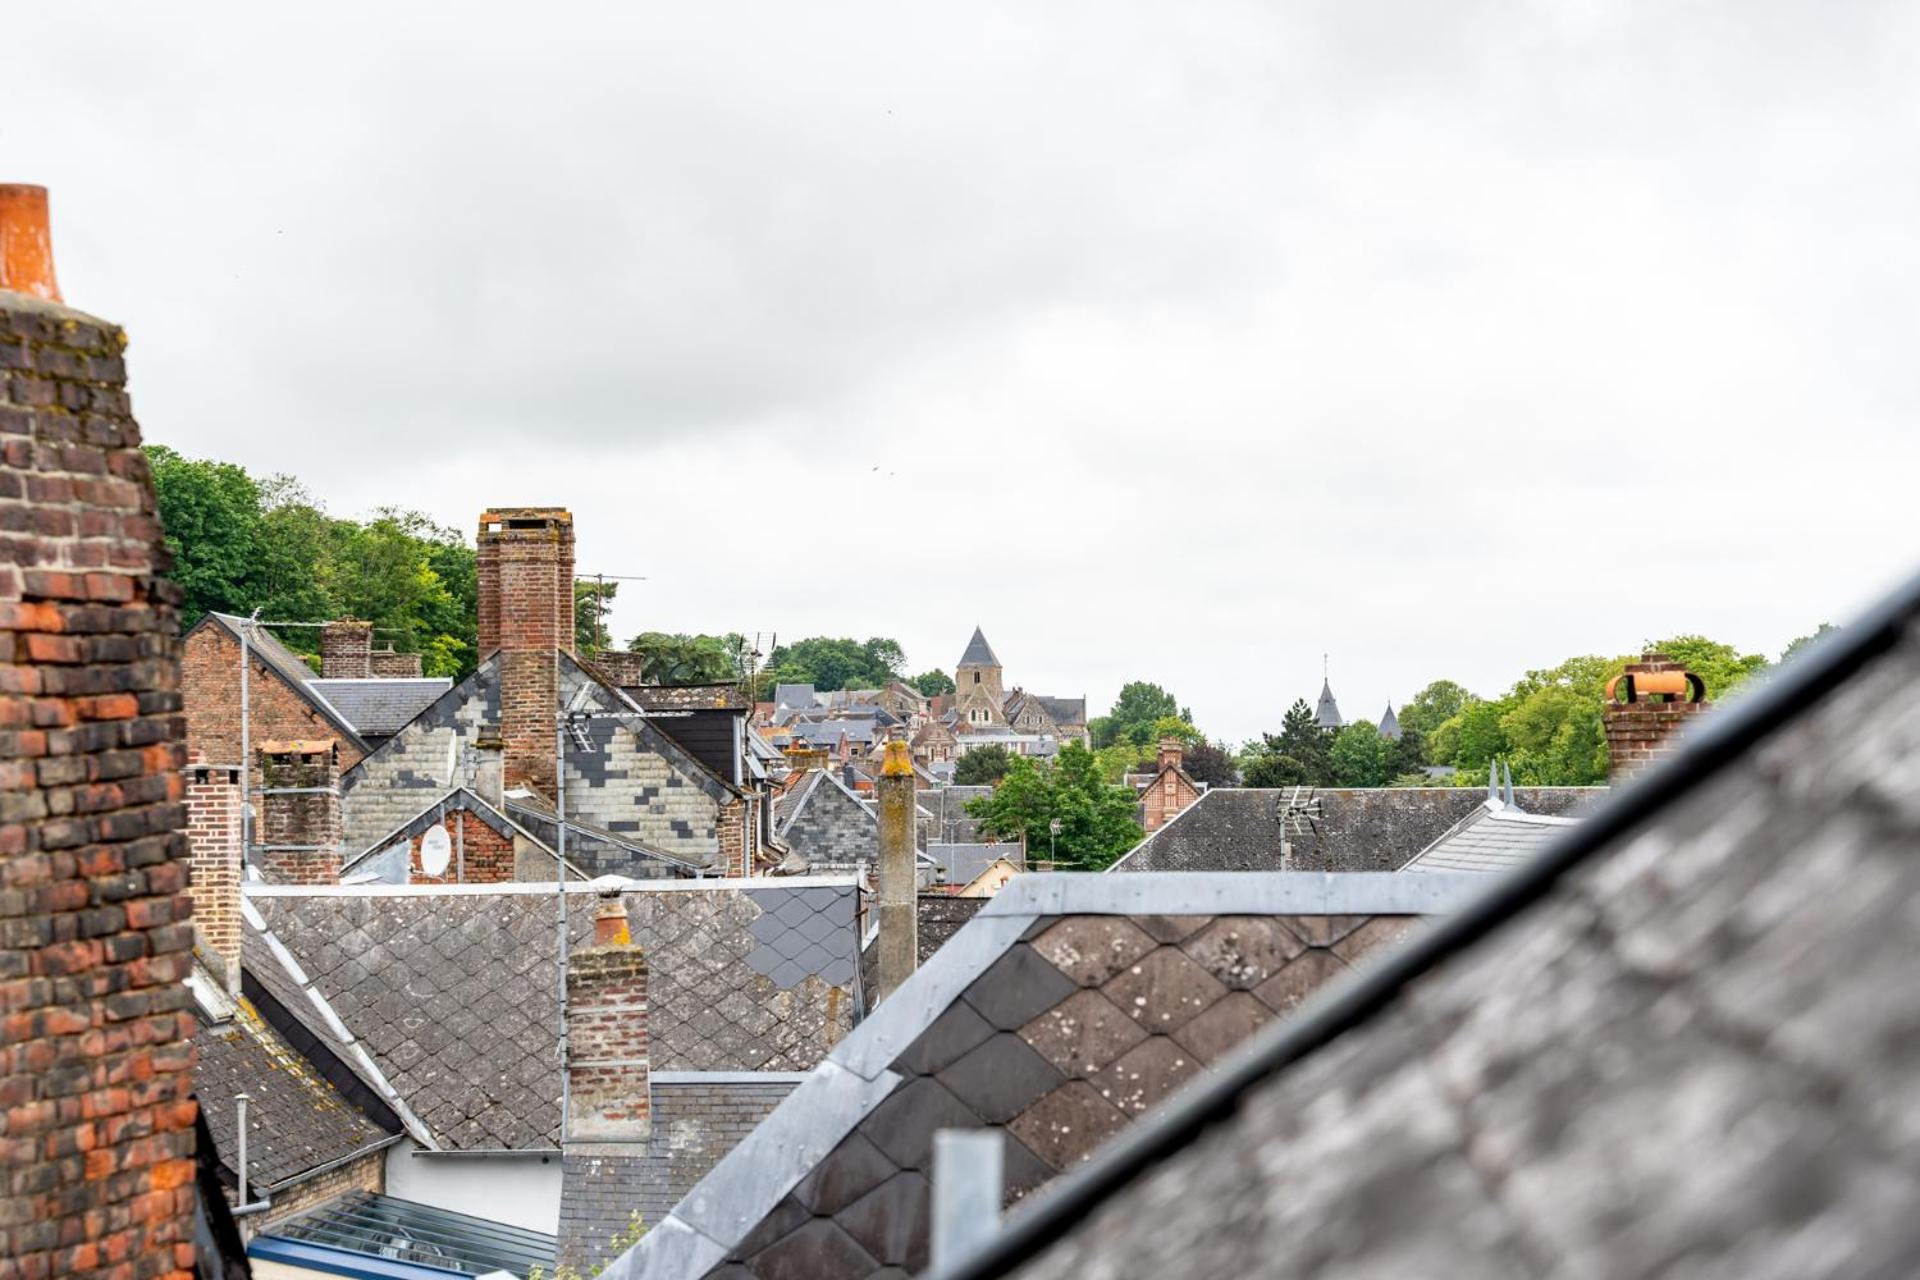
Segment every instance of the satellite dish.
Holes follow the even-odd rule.
[[[444,826],[436,825],[424,832],[420,846],[420,863],[423,874],[430,876],[441,876],[447,871],[451,856],[451,841]]]

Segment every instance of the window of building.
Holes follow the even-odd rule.
[[[976,685],[981,682],[981,673],[977,671],[973,673],[973,681]]]

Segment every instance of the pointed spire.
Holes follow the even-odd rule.
[[[1379,723],[1378,730],[1381,737],[1393,741],[1400,741],[1403,735],[1391,702],[1389,702],[1384,714]]]
[[[1319,697],[1316,713],[1316,722],[1322,729],[1338,730],[1344,723],[1326,677],[1323,674],[1323,687]]]
[[[998,668],[1002,665],[984,635],[982,628],[977,625],[958,665],[963,668],[976,666]]]

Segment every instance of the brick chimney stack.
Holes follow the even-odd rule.
[[[261,780],[259,829],[253,853],[256,866],[269,882],[287,884],[327,884],[338,883],[343,833],[339,781],[338,746],[334,739],[264,742],[258,750]]]
[[[390,647],[370,653],[370,673],[374,678],[391,679],[420,679],[422,675],[422,656],[418,653],[397,653]]]
[[[478,634],[481,660],[498,651],[505,787],[529,786],[551,798],[556,784],[555,717],[559,707],[558,652],[573,653],[574,532],[571,514],[563,508],[491,508],[481,516],[477,538]]]
[[[649,967],[643,951],[632,942],[628,918],[618,890],[603,891],[594,920],[593,944],[569,953],[566,980],[566,1008],[568,1092],[565,1139],[569,1146],[578,1143],[645,1143],[650,1131]]]
[[[240,990],[242,828],[240,811],[243,803],[241,773],[237,765],[213,765],[194,761],[186,768],[187,833],[191,862],[189,894],[193,902],[193,922],[196,948],[233,994]]]
[[[1708,707],[1703,680],[1664,654],[1649,652],[1608,683],[1604,708],[1604,726],[1610,757],[1609,781],[1619,783],[1672,752],[1680,732]]]
[[[372,623],[346,617],[322,625],[320,641],[323,679],[363,679],[372,677]]]
[[[1179,737],[1167,736],[1160,740],[1158,749],[1157,768],[1162,771],[1170,767],[1177,769],[1182,767],[1184,755],[1183,745]]]

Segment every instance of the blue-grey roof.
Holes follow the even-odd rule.
[[[988,667],[998,667],[1002,665],[985,637],[981,628],[977,626],[958,664],[961,667],[981,666]]]
[[[1024,866],[1024,859],[1018,843],[929,843],[926,854],[944,875],[945,882],[952,885],[966,885],[976,878],[1000,857]]]
[[[1400,868],[1410,872],[1454,871],[1505,872],[1525,861],[1565,829],[1578,823],[1575,818],[1527,813],[1490,797]]]
[[[777,707],[800,708],[808,708],[816,705],[817,699],[813,684],[777,684],[774,693],[774,701]]]
[[[452,680],[444,678],[370,678],[364,679],[314,678],[308,682],[363,735],[386,738],[397,732],[452,687]]]
[[[1391,703],[1389,703],[1381,720],[1378,727],[1380,735],[1388,740],[1399,741],[1402,737],[1402,731]]]
[[[1337,704],[1330,688],[1330,683],[1323,679],[1323,688],[1319,696],[1316,712],[1316,722],[1322,729],[1339,729],[1343,723]]]

